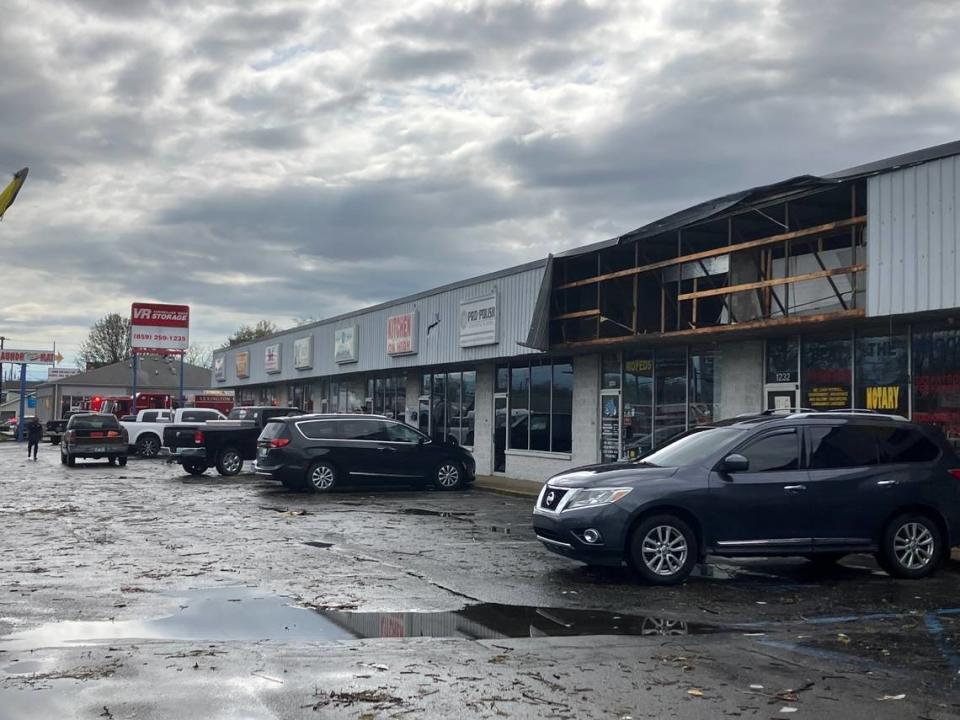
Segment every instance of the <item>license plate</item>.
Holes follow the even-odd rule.
[[[87,449],[91,452],[95,452],[96,453],[101,452],[105,452],[106,448],[103,446],[91,446]]]

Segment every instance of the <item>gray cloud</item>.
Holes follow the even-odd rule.
[[[170,300],[194,305],[195,339],[219,343],[238,323],[269,317],[284,325],[297,316],[323,317],[618,234],[705,198],[800,173],[830,170],[956,138],[959,123],[960,6],[945,2],[762,0],[639,2],[481,0],[454,5],[436,0],[319,5],[305,0],[207,5],[175,1],[10,0],[17,23],[0,23],[0,173],[31,166],[29,181],[1,227],[5,273],[0,289],[0,330],[57,334],[58,343],[77,344],[91,320],[108,311],[125,312],[133,299]]]
[[[459,49],[419,49],[403,45],[391,44],[378,52],[371,62],[371,72],[372,76],[397,80],[460,72],[471,67],[476,60],[470,51]]]

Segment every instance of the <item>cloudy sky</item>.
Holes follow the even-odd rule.
[[[219,344],[237,325],[267,318],[287,327],[298,317],[320,318],[623,233],[701,199],[802,173],[822,173],[960,137],[960,4],[951,0],[738,0],[380,1],[5,0],[0,30],[0,172],[31,167],[28,183],[0,227],[0,331],[20,347],[56,344],[71,357],[94,319],[110,311],[127,314],[132,300],[180,302],[193,306],[192,340]]]

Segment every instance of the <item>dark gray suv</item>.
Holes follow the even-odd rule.
[[[683,581],[706,554],[725,556],[806,556],[815,562],[832,563],[852,552],[874,553],[882,568],[895,577],[920,578],[932,574],[960,536],[960,459],[939,430],[894,416],[855,412],[792,412],[743,417],[693,429],[662,448],[635,461],[579,468],[551,477],[542,490],[534,510],[533,525],[539,539],[552,551],[594,565],[630,564],[646,582],[665,585]]]

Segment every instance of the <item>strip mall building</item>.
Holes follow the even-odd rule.
[[[802,176],[710,200],[610,240],[287,331],[215,355],[213,387],[235,389],[240,403],[287,403],[316,412],[368,411],[402,418],[437,439],[452,436],[473,450],[479,472],[540,481],[571,466],[617,458],[627,449],[644,451],[697,424],[765,408],[878,409],[941,425],[952,440],[960,441],[960,141],[822,176]]]

